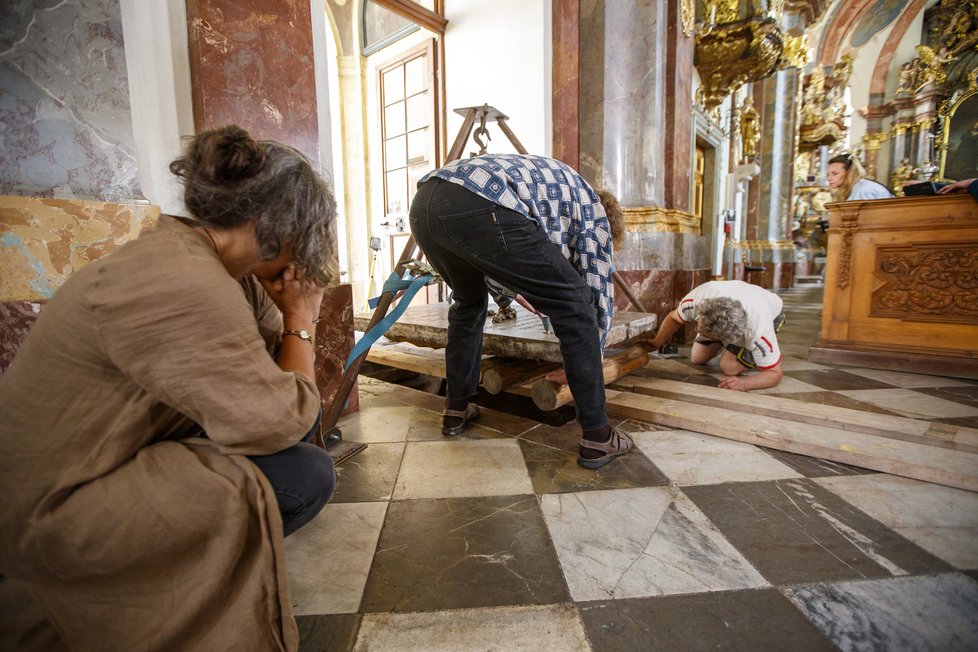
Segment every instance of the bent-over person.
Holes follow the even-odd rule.
[[[697,335],[691,348],[690,359],[693,364],[706,364],[720,353],[719,365],[725,376],[719,383],[720,387],[737,391],[775,387],[782,380],[781,355],[777,334],[784,322],[783,301],[778,295],[758,286],[737,280],[707,282],[690,291],[663,321],[655,337],[648,342],[649,347],[656,350],[664,346],[679,329],[689,323],[697,323]],[[742,376],[745,371],[758,371],[754,375]]]

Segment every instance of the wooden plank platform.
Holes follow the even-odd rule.
[[[624,391],[608,400],[607,413],[626,418],[644,421],[837,462],[971,491],[978,491],[978,454],[823,426],[808,424],[700,404]]]
[[[732,392],[725,389],[675,381],[654,379],[629,375],[610,383],[614,388],[631,390],[632,392],[763,416],[863,433],[950,449],[978,453],[978,430],[961,426],[923,421],[916,419],[806,402],[781,397],[750,393]]]
[[[486,320],[483,353],[487,355],[555,362],[561,362],[558,339],[553,333],[545,334],[542,329],[541,319],[521,307],[514,304],[518,318],[495,324],[490,319]],[[448,310],[450,303],[444,303],[409,306],[386,334],[387,339],[397,342],[409,342],[421,347],[444,348],[447,343]],[[606,343],[609,347],[622,343],[643,333],[656,331],[656,315],[651,313],[617,311]],[[369,323],[371,315],[366,313],[354,316],[354,328],[364,330]]]

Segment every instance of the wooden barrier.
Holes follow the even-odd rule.
[[[827,263],[820,337],[809,353],[813,361],[978,379],[978,236],[978,202],[969,194],[831,203]]]

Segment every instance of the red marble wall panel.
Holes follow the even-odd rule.
[[[29,330],[34,324],[45,301],[8,301],[0,303],[0,374],[4,373],[13,361],[15,355],[26,338]]]
[[[336,398],[337,393],[347,359],[354,346],[354,338],[352,285],[343,284],[326,290],[320,313],[321,319],[317,325],[316,340],[317,355],[315,364],[317,384],[320,390],[323,408],[325,412]],[[358,387],[354,385],[342,415],[358,410]]]
[[[561,0],[553,4],[552,104],[553,120],[553,157],[579,170],[580,85],[580,8],[578,0]]]
[[[233,0],[187,0],[187,12],[195,127],[199,131],[232,123],[240,125],[259,138],[276,140],[290,144],[318,162],[319,158],[318,123],[310,4],[303,0],[254,0],[244,3]]]
[[[694,51],[693,37],[686,37],[682,30],[680,4],[679,0],[668,0],[667,48],[665,72],[666,94],[665,167],[664,194],[664,207],[686,211],[690,211],[690,184],[692,173],[691,144],[692,114],[689,107],[692,94],[692,78]]]

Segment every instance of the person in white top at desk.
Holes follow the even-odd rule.
[[[827,174],[828,185],[832,188],[834,201],[884,199],[893,198],[894,194],[884,185],[865,176],[865,171],[858,159],[850,154],[842,154],[829,159]]]

